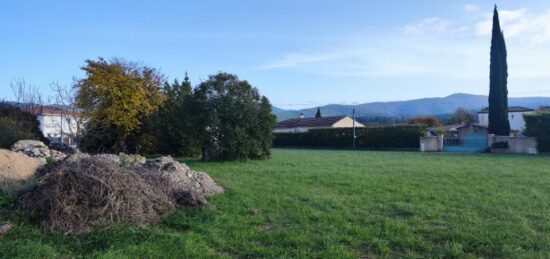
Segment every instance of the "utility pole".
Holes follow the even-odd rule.
[[[355,121],[355,108],[353,108],[352,115],[353,123],[352,121],[353,125],[353,149],[357,148],[356,147],[356,138]]]

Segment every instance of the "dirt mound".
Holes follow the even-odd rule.
[[[192,171],[184,164],[181,163],[168,156],[148,160],[137,169],[142,172],[159,174],[167,177],[171,180],[172,192],[178,202],[184,205],[198,205],[206,203],[206,197],[223,192],[223,188],[219,186],[205,173]]]
[[[97,227],[119,224],[128,224],[143,225],[160,220],[164,214],[174,209],[175,205],[171,196],[168,179],[156,174],[140,175],[110,160],[103,159],[99,156],[87,156],[67,162],[44,167],[48,172],[42,178],[42,184],[20,197],[20,205],[22,209],[34,211],[42,214],[48,226],[61,230],[67,233],[86,233]]]
[[[206,204],[206,196],[224,191],[208,175],[191,171],[187,166],[167,157],[142,162],[141,158],[132,159],[130,164],[127,156],[120,157],[112,155],[93,155],[78,153],[65,160],[54,163],[41,168],[37,174],[42,183],[19,197],[19,204],[22,209],[38,212],[45,220],[46,225],[63,231],[67,233],[86,233],[97,227],[123,224],[146,225],[159,220],[168,212],[172,210],[177,206],[193,206]]]
[[[0,149],[0,180],[25,180],[33,176],[35,172],[38,168],[46,163],[44,159],[36,158],[32,158],[22,153],[13,152],[8,150]]]

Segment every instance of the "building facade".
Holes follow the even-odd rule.
[[[525,129],[525,121],[523,115],[525,113],[532,112],[535,110],[529,108],[517,106],[510,106],[508,109],[508,117],[510,125],[510,128],[512,131],[521,132]],[[484,126],[488,126],[489,122],[489,114],[488,109],[484,109],[478,112],[478,116],[479,124]]]
[[[79,126],[77,121],[78,117],[74,115],[70,112],[57,107],[43,106],[44,107],[35,108],[31,111],[36,115],[40,129],[45,137],[49,139],[53,143],[63,143],[69,145],[74,145],[76,136],[78,136]]]

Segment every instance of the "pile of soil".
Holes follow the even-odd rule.
[[[0,149],[0,180],[25,180],[33,176],[38,168],[42,166],[46,163],[44,159],[30,157],[22,153],[10,151],[4,149]]]

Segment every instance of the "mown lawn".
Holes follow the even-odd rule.
[[[550,258],[550,156],[530,156],[406,153],[394,152],[283,150],[274,150],[272,160],[262,161],[222,163],[203,163],[196,161],[186,161],[193,169],[207,172],[226,189],[226,193],[211,198],[209,206],[199,209],[181,210],[167,217],[162,224],[146,229],[130,227],[100,230],[84,236],[67,236],[40,228],[35,220],[23,214],[16,216],[16,228],[0,240],[0,258],[20,257],[25,258],[70,257],[127,258],[238,257],[243,258],[266,257],[318,258],[439,257],[460,258],[469,257]],[[8,197],[0,197],[0,206],[6,209],[13,205]]]

